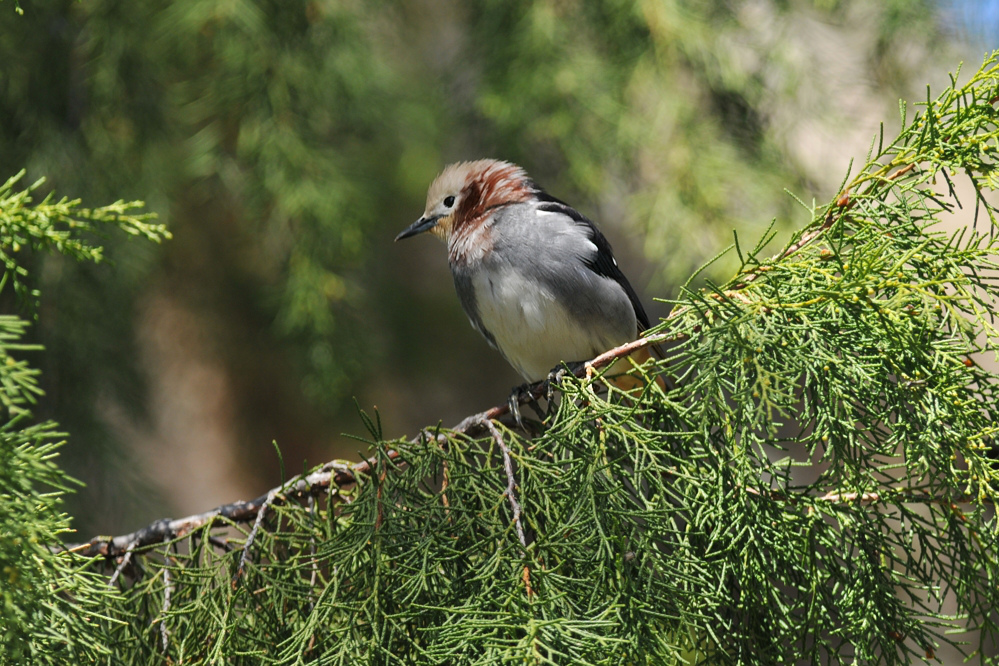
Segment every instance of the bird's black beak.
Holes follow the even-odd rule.
[[[426,218],[422,217],[404,230],[394,239],[397,241],[414,236],[429,230],[436,225],[441,216],[433,216],[435,217]]]

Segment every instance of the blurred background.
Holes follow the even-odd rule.
[[[281,481],[275,440],[289,475],[335,457],[356,458],[366,445],[342,434],[366,435],[355,406],[379,411],[387,438],[403,436],[502,403],[519,378],[467,323],[454,294],[443,246],[428,236],[394,245],[393,236],[422,213],[426,188],[445,163],[491,156],[518,162],[544,187],[598,222],[655,319],[691,272],[729,244],[736,229],[743,248],[751,247],[775,218],[778,244],[810,217],[784,188],[806,202],[834,197],[853,157],[862,163],[881,120],[890,134],[898,127],[898,99],[924,100],[926,83],[938,92],[961,59],[976,69],[987,50],[999,47],[999,3],[994,0],[409,0],[58,0],[43,2],[0,1],[0,179],[27,167],[26,183],[46,176],[46,187],[95,207],[117,199],[143,199],[175,235],[161,247],[109,236],[107,265],[81,266],[53,257],[36,258],[43,301],[32,335],[47,348],[32,360],[42,367],[46,394],[36,411],[72,434],[62,462],[87,485],[70,502],[81,537],[130,531],[164,515],[180,516],[260,494]],[[725,280],[736,264],[730,255],[706,270],[702,279]]]

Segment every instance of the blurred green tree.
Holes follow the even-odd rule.
[[[387,191],[377,169],[392,152],[392,132],[385,132],[389,78],[371,43],[370,14],[334,3],[238,3],[227,6],[196,2],[65,2],[29,8],[24,18],[2,15],[3,105],[2,151],[13,164],[27,164],[32,173],[51,173],[53,184],[98,198],[108,192],[144,194],[170,224],[176,239],[158,254],[130,255],[112,276],[49,259],[47,312],[42,313],[40,338],[51,351],[44,369],[51,410],[85,442],[82,477],[99,488],[109,510],[123,498],[96,481],[122,452],[109,444],[107,401],[141,409],[132,343],[137,301],[156,294],[194,312],[211,354],[221,358],[239,395],[240,432],[269,431],[257,444],[309,431],[309,408],[349,396],[348,379],[357,375],[360,332],[346,306],[360,294],[354,273],[363,254],[365,235]]]
[[[0,315],[0,653],[3,663],[58,664],[71,660],[94,664],[111,656],[108,626],[103,623],[117,596],[96,571],[91,571],[59,548],[61,537],[72,532],[69,516],[63,512],[63,494],[78,485],[55,461],[64,442],[55,422],[35,422],[32,410],[42,392],[38,384],[39,372],[27,358],[41,350],[38,346],[24,343],[29,321],[13,314]],[[114,230],[158,242],[169,235],[163,226],[151,222],[151,215],[137,213],[143,202],[117,203],[93,209],[80,206],[80,201],[48,196],[39,202],[32,197],[42,181],[25,188],[22,171],[0,184],[0,263],[3,267],[0,294],[31,313],[38,304],[38,291],[32,288],[31,273],[39,251],[80,262],[95,263],[104,261],[104,249],[95,238]]]
[[[945,40],[929,2],[681,2],[674,0],[409,2],[345,3],[332,0],[249,2],[63,0],[0,13],[0,155],[11,174],[22,166],[59,188],[99,200],[121,196],[145,199],[172,229],[176,239],[162,248],[129,249],[111,270],[48,258],[37,273],[47,294],[36,335],[50,351],[44,358],[45,411],[76,435],[68,453],[72,470],[89,484],[75,510],[86,530],[107,531],[149,513],[136,498],[156,499],[150,461],[190,456],[180,469],[199,465],[255,488],[276,479],[269,442],[278,438],[291,461],[331,457],[327,446],[355,395],[386,408],[402,431],[424,423],[429,413],[451,420],[503,395],[516,379],[464,324],[439,250],[392,249],[388,240],[419,211],[424,188],[445,161],[490,155],[520,162],[551,191],[576,203],[607,230],[637,283],[650,282],[661,295],[731,240],[731,228],[756,236],[771,218],[787,219],[792,200],[779,192],[786,185],[807,196],[836,187],[816,156],[846,136],[871,134],[861,122],[872,100],[892,103]],[[208,466],[209,448],[236,448],[214,468]],[[204,503],[189,487],[162,499]],[[860,87],[832,85],[858,70],[863,73]],[[735,267],[726,259],[710,275],[725,276]],[[206,421],[223,434],[206,439]]]
[[[999,468],[994,457],[999,426],[999,372],[980,362],[999,351],[996,325],[998,236],[999,56],[996,51],[979,70],[917,105],[900,104],[902,131],[877,135],[865,162],[844,177],[844,190],[821,206],[805,207],[808,221],[771,256],[758,245],[737,244],[738,272],[721,285],[682,290],[671,313],[647,337],[610,351],[559,382],[554,400],[529,435],[512,427],[506,405],[470,417],[453,429],[431,426],[412,439],[385,439],[380,416],[365,417],[373,458],[363,462],[332,461],[292,478],[257,498],[80,545],[72,553],[101,556],[116,594],[103,628],[118,637],[113,653],[124,663],[344,664],[580,664],[717,665],[995,663],[999,598]],[[620,391],[602,380],[613,360],[656,341],[666,344],[665,359],[633,369],[645,378],[636,391]],[[959,208],[973,211],[975,223],[953,233],[942,226]]]

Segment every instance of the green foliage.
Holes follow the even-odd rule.
[[[866,104],[910,92],[905,83],[933,68],[912,44],[938,55],[934,0],[753,2],[478,0],[469,3],[315,0],[245,2],[72,0],[27,4],[22,18],[9,0],[0,15],[0,156],[62,192],[84,192],[88,201],[142,198],[167,221],[176,239],[166,247],[117,250],[118,237],[104,243],[119,260],[114,272],[52,259],[30,267],[49,296],[32,338],[46,345],[42,381],[50,396],[40,408],[74,434],[65,462],[89,487],[74,497],[73,513],[96,531],[132,524],[154,486],[129,459],[129,448],[147,436],[169,444],[193,439],[179,427],[194,422],[166,397],[188,392],[168,370],[208,360],[223,380],[232,415],[211,414],[245,460],[263,457],[274,437],[295,460],[323,457],[353,394],[367,400],[391,384],[393,399],[415,407],[395,412],[396,433],[413,428],[429,395],[454,418],[507,390],[514,376],[466,325],[438,248],[392,247],[391,238],[419,212],[428,182],[447,161],[490,156],[518,161],[554,194],[570,202],[607,230],[634,285],[665,295],[729,239],[732,227],[753,238],[775,217],[790,230],[793,202],[780,192],[786,186],[808,197],[833,187],[821,174],[802,174],[799,147],[865,120],[837,115],[858,94]],[[863,68],[846,94],[826,80],[845,54]],[[178,337],[158,323],[178,321],[178,314],[196,332],[185,345],[163,345]],[[708,271],[718,281],[738,267],[731,254]],[[426,391],[431,374],[461,389]],[[256,485],[268,474],[261,466],[251,466]],[[807,41],[820,24],[823,40]]]
[[[0,652],[5,656],[4,663],[64,664],[70,661],[93,663],[110,655],[107,628],[119,624],[106,617],[110,604],[117,595],[96,572],[87,570],[72,554],[51,550],[70,532],[69,518],[61,509],[61,494],[71,489],[73,481],[54,463],[63,442],[53,423],[26,425],[23,417],[16,417],[0,425]]]
[[[30,343],[44,343],[49,351],[32,365],[45,371],[37,380],[51,396],[36,408],[39,418],[56,418],[69,427],[85,446],[66,449],[62,463],[75,458],[77,475],[92,481],[96,463],[79,464],[80,458],[103,458],[107,437],[94,436],[95,430],[106,428],[106,415],[93,415],[95,395],[110,395],[117,391],[133,396],[141,395],[138,379],[122,370],[128,357],[128,344],[110,331],[114,323],[133,318],[131,310],[123,302],[122,292],[129,292],[129,278],[143,253],[152,254],[141,243],[118,248],[118,244],[137,238],[157,242],[170,236],[164,225],[156,223],[151,214],[139,212],[142,202],[118,202],[94,208],[84,206],[80,200],[54,196],[43,178],[24,188],[24,170],[0,184],[0,258],[4,271],[0,286],[10,287],[1,301],[6,312],[16,312],[37,322],[36,326],[25,332]],[[113,488],[128,488],[127,457],[120,452],[99,462],[101,469],[123,468]],[[106,244],[119,262],[105,262]],[[34,376],[23,359],[17,365]],[[105,285],[110,274],[117,279]],[[38,297],[46,289],[46,299]]]
[[[84,127],[93,162],[117,164],[101,186],[130,187],[137,170],[143,190],[166,198],[165,212],[178,239],[168,258],[199,283],[198,298],[179,288],[174,297],[213,310],[225,308],[223,345],[245,345],[243,330],[259,329],[291,350],[306,399],[320,405],[343,395],[356,368],[354,354],[334,352],[358,346],[346,313],[358,290],[348,277],[359,264],[385,188],[376,169],[393,156],[395,131],[385,113],[394,80],[380,60],[370,25],[375,7],[328,2],[271,2],[222,7],[196,2],[172,3],[168,9],[147,3],[124,6],[111,2],[94,2],[80,18],[82,50],[91,62],[92,125]],[[258,349],[239,350],[250,357],[270,353],[271,342]],[[155,39],[135,39],[135,24]]]
[[[376,458],[366,473],[344,478],[326,501],[298,505],[280,492],[254,539],[242,574],[240,540],[210,542],[200,530],[147,550],[131,580],[122,584],[131,639],[117,654],[123,663],[149,663],[161,650],[171,663],[664,664],[912,663],[931,659],[941,644],[953,644],[981,663],[997,663],[981,650],[999,635],[993,609],[999,606],[999,531],[995,511],[999,473],[989,455],[995,448],[999,375],[978,364],[979,354],[999,352],[999,334],[992,324],[998,244],[994,177],[999,146],[999,57],[997,53],[966,83],[928,100],[894,140],[875,139],[869,159],[832,203],[809,209],[811,220],[774,259],[737,245],[742,268],[726,285],[681,294],[671,315],[654,330],[669,344],[666,361],[635,372],[663,374],[668,391],[649,381],[635,394],[604,388],[599,376],[567,377],[542,433],[530,440],[498,424],[482,424],[480,437],[436,428],[411,441],[382,442],[381,425],[368,419]],[[958,204],[976,209],[978,227],[948,235],[936,228]],[[217,518],[217,536],[250,529]],[[968,180],[972,199],[959,204],[956,177]]]
[[[166,3],[69,0],[25,6],[25,17],[0,11],[0,150],[4,164],[25,165],[31,178],[46,174],[46,187],[85,194],[85,200],[143,199],[168,223],[175,240],[163,247],[122,247],[120,235],[100,244],[118,259],[114,271],[48,257],[29,264],[32,287],[48,293],[32,338],[46,346],[41,383],[50,395],[40,412],[61,422],[79,445],[66,449],[64,463],[88,485],[72,499],[71,509],[83,529],[111,529],[135,520],[157,501],[140,460],[130,459],[137,437],[160,437],[164,403],[156,395],[178,395],[164,375],[202,352],[217,367],[232,409],[222,441],[328,442],[326,424],[374,356],[365,334],[370,318],[356,315],[371,280],[358,279],[372,235],[383,245],[393,236],[378,233],[401,219],[384,213],[396,193],[392,181],[397,153],[394,78],[378,48],[380,5],[324,0],[213,5],[194,0]],[[162,356],[156,343],[180,337],[148,323],[167,313],[181,313],[197,332],[191,344],[173,346]],[[317,459],[320,453],[296,451],[295,458]],[[253,460],[253,450],[236,454]]]
[[[832,134],[858,119],[830,119],[830,81],[816,75],[822,49],[795,43],[809,33],[813,10],[830,23],[848,22],[851,11],[870,13],[853,31],[856,40],[838,46],[856,51],[867,65],[865,72],[894,94],[906,77],[892,50],[914,32],[927,45],[934,43],[935,4],[926,2],[853,3],[849,2],[753,3],[602,0],[579,6],[554,0],[476,1],[471,12],[473,41],[491,46],[480,54],[484,79],[474,103],[475,117],[486,121],[488,142],[538,171],[547,187],[569,201],[592,200],[593,219],[631,231],[660,272],[656,287],[676,285],[727,241],[734,225],[751,237],[763,233],[769,220],[778,218],[781,230],[790,234],[791,204],[781,187],[816,193],[815,178],[800,162],[799,145],[786,137],[803,117]],[[722,279],[738,266],[728,256],[709,268],[709,278]],[[877,30],[870,45],[859,35]],[[806,103],[811,98],[822,100],[821,106]]]
[[[123,624],[110,618],[110,609],[119,597],[102,576],[91,570],[87,561],[57,549],[63,538],[71,532],[68,516],[62,510],[62,496],[77,484],[55,462],[63,442],[54,422],[32,423],[30,409],[40,394],[37,372],[22,355],[40,350],[40,346],[23,343],[28,323],[13,315],[0,316],[0,456],[0,651],[6,663],[63,664],[70,662],[93,663],[109,659],[113,632]],[[149,223],[151,215],[134,213],[142,202],[118,203],[95,209],[81,208],[78,200],[55,199],[51,194],[35,204],[29,193],[41,184],[16,192],[14,188],[23,172],[0,186],[0,258],[5,266],[1,286],[11,285],[20,301],[38,299],[38,290],[29,289],[28,268],[32,260],[31,252],[57,253],[81,261],[99,262],[104,259],[102,248],[94,243],[95,236],[111,229],[157,241],[170,236],[163,226]]]
[[[30,663],[318,663],[677,662],[903,661],[920,658],[948,626],[969,617],[994,635],[996,572],[993,447],[995,379],[969,353],[996,350],[991,324],[994,210],[983,200],[995,187],[995,67],[934,102],[887,147],[879,143],[840,203],[808,210],[813,220],[777,261],[741,248],[707,270],[714,278],[741,264],[738,277],[715,289],[683,293],[662,333],[676,343],[664,368],[675,388],[632,396],[599,393],[593,381],[567,381],[562,402],[534,441],[504,430],[480,439],[444,432],[416,443],[378,441],[376,471],[314,506],[279,501],[254,539],[247,571],[234,587],[240,526],[217,518],[212,541],[203,530],[136,554],[110,587],[53,547],[67,527],[58,498],[71,483],[51,462],[59,437],[51,425],[27,426],[24,414],[38,394],[20,319],[0,319],[0,400],[10,417],[0,435],[0,646],[5,657]],[[554,191],[642,234],[646,251],[669,277],[684,276],[738,220],[790,222],[790,204],[775,185],[811,186],[775,157],[780,120],[766,114],[807,84],[819,86],[818,105],[833,109],[839,92],[786,50],[752,43],[736,3],[590,2],[475,2],[456,13],[435,3],[202,3],[67,2],[38,5],[10,27],[0,12],[0,154],[92,199],[139,193],[169,215],[178,238],[162,263],[160,290],[215,317],[219,348],[234,349],[232,367],[258,369],[289,340],[298,371],[277,363],[270,379],[292,375],[293,400],[272,400],[275,382],[256,377],[270,404],[300,404],[300,392],[331,405],[371,357],[353,352],[366,343],[417,368],[414,329],[430,318],[399,284],[414,282],[404,269],[363,274],[367,244],[408,220],[441,156],[492,155],[519,160]],[[119,274],[101,286],[68,269],[58,282],[63,318],[50,323],[63,410],[90,410],[115,367],[135,292]],[[35,301],[39,262],[29,252],[56,250],[87,261],[103,256],[92,235],[120,223],[161,236],[128,206],[82,212],[77,202],[31,202],[9,182],[0,214],[15,216],[0,241],[7,283]],[[878,85],[903,80],[899,43],[933,44],[909,31],[925,3],[888,2],[875,53],[855,49]],[[970,174],[982,232],[944,238],[930,226],[953,199],[947,185]],[[837,22],[860,2],[754,3],[783,45],[802,13]],[[373,337],[359,344],[349,327],[356,312]],[[409,321],[395,333],[374,322],[383,316]],[[450,339],[434,365],[460,358]],[[960,602],[954,619],[937,607],[943,597]],[[396,314],[374,297],[379,289],[395,295]],[[451,50],[448,35],[467,33],[467,44]],[[481,386],[482,364],[464,364]],[[504,448],[515,468],[511,496]],[[472,381],[448,374],[469,395]],[[440,22],[417,15],[436,8]]]
[[[92,242],[109,227],[156,242],[171,237],[165,226],[148,222],[156,216],[152,214],[136,214],[132,212],[144,206],[143,202],[118,202],[94,209],[80,207],[81,199],[70,200],[64,197],[56,201],[50,192],[42,201],[34,203],[30,193],[45,183],[43,178],[26,189],[15,191],[14,187],[26,174],[23,169],[0,186],[0,261],[4,266],[3,280],[0,287],[10,282],[18,298],[38,298],[38,291],[30,289],[28,278],[28,261],[19,259],[18,254],[25,251],[57,253],[79,261],[99,263],[104,259],[102,247]]]
[[[366,346],[355,322],[378,319],[406,281],[401,268],[379,281],[385,242],[414,214],[434,173],[449,159],[488,156],[517,160],[554,192],[644,250],[664,292],[725,243],[733,225],[754,235],[774,216],[788,220],[790,205],[780,186],[809,186],[778,144],[782,125],[768,116],[798,92],[826,86],[782,38],[814,14],[848,32],[860,5],[864,23],[884,33],[874,54],[855,44],[879,86],[907,80],[901,65],[879,78],[880,67],[899,52],[899,37],[934,45],[930,1],[880,3],[878,12],[858,2],[763,3],[774,19],[757,35],[745,8],[720,0],[693,4],[671,0],[643,2],[476,1],[458,13],[427,3],[268,2],[217,6],[193,0],[165,4],[69,1],[34,5],[24,18],[0,11],[0,58],[6,65],[0,84],[0,147],[9,161],[48,175],[55,186],[101,198],[124,194],[150,201],[169,221],[178,241],[159,258],[169,296],[212,312],[225,308],[217,345],[236,348],[245,329],[261,330],[266,341],[241,353],[255,358],[279,345],[294,362],[295,378],[315,405],[331,405],[382,356],[397,366],[394,350],[411,339],[400,325]],[[443,283],[438,298],[454,303],[449,283]],[[712,269],[717,279],[735,268],[728,264]],[[415,305],[399,317],[418,318]]]

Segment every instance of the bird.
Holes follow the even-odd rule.
[[[550,378],[564,364],[572,368],[612,348],[634,340],[650,327],[649,319],[636,292],[619,267],[609,242],[593,222],[567,203],[548,194],[518,165],[493,158],[453,163],[445,167],[428,188],[424,214],[395,237],[396,242],[428,232],[446,243],[450,269],[461,305],[472,325],[530,385]],[[646,347],[632,356],[638,363],[650,358]],[[511,408],[516,404],[511,394]]]

